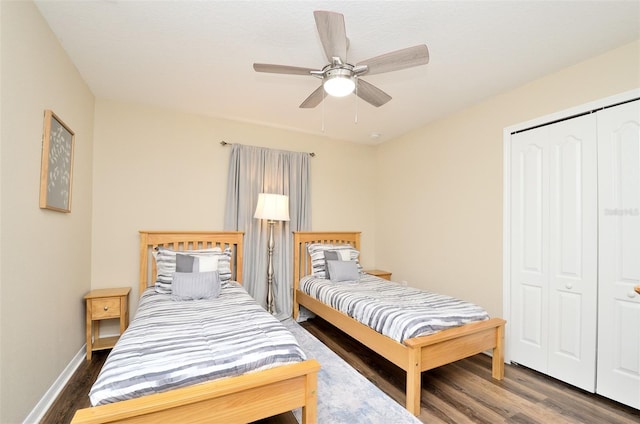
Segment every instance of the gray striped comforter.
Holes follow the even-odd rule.
[[[129,399],[207,381],[261,370],[304,360],[305,355],[294,337],[278,320],[268,313],[236,282],[222,283],[221,295],[216,299],[206,300],[174,301],[169,294],[157,294],[152,287],[142,295],[135,318],[113,349],[90,392],[90,401],[93,406]]]
[[[326,279],[309,276],[304,277],[300,282],[300,288],[303,292],[340,311],[382,334],[402,343],[406,339],[429,334],[475,321],[488,320],[489,316],[484,309],[474,304],[451,297],[407,287],[367,274],[362,274],[359,282],[334,283]]]

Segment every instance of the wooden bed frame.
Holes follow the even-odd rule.
[[[504,328],[506,321],[499,318],[493,318],[486,321],[472,323],[446,330],[430,335],[412,338],[400,343],[362,324],[345,314],[330,307],[299,290],[299,283],[301,278],[311,273],[311,263],[307,249],[309,243],[351,244],[355,249],[360,250],[360,232],[294,232],[294,303],[293,316],[297,319],[300,304],[406,371],[406,408],[415,415],[420,415],[421,385],[421,372],[465,358],[492,349],[492,377],[499,380],[504,378]]]
[[[157,423],[161,422],[206,423],[245,423],[279,414],[301,407],[303,423],[317,423],[317,375],[320,365],[316,360],[308,360],[303,362],[204,383],[115,403],[78,410],[71,423]],[[140,293],[154,284],[156,277],[156,267],[151,253],[156,246],[163,246],[178,250],[196,249],[216,246],[233,248],[232,279],[242,282],[242,264],[243,232],[186,232],[140,231]]]

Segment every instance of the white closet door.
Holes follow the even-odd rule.
[[[595,116],[586,115],[512,135],[511,180],[511,359],[516,362],[593,392],[595,387],[597,304],[597,168]]]
[[[597,140],[596,117],[590,114],[549,125],[549,238],[549,355],[548,374],[559,379],[591,392],[595,392],[596,365],[597,288]]]
[[[549,324],[548,279],[548,187],[548,127],[543,127],[512,135],[511,143],[511,287],[511,318],[510,327],[511,341],[510,346],[512,360],[516,362],[541,372],[547,373],[547,362],[548,340],[547,329]]]
[[[599,238],[599,303],[597,392],[603,395],[636,408],[640,408],[640,296],[634,292],[634,286],[640,284],[640,104],[636,101],[598,112],[599,216],[600,233]]]

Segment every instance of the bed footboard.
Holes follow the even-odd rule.
[[[492,351],[492,378],[499,380],[504,379],[504,328],[506,321],[499,318],[493,318],[485,321],[471,323],[458,327],[446,330],[430,335],[405,340],[404,344],[409,348],[409,365],[407,369],[406,408],[415,415],[419,415],[420,411],[421,387],[421,372],[444,365],[487,351]]]
[[[78,410],[72,420],[73,424],[118,423],[147,423],[170,422],[210,423],[218,422],[231,423],[245,423],[272,416],[302,407],[303,423],[312,424],[317,423],[317,374],[321,366],[316,360],[308,360],[300,363],[282,366],[262,371],[191,386],[166,392],[120,402]]]
[[[339,311],[335,310],[298,290],[297,297],[300,304],[351,336],[399,367],[406,372],[406,409],[416,416],[420,414],[421,390],[421,372],[487,351],[493,351],[492,368],[492,377],[500,381],[504,376],[504,327],[506,322],[502,319],[498,318],[468,324],[430,335],[406,340],[402,344],[371,329]]]

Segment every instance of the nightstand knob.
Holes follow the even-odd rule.
[[[108,311],[108,306],[104,306],[103,310],[104,308],[104,311]]]

